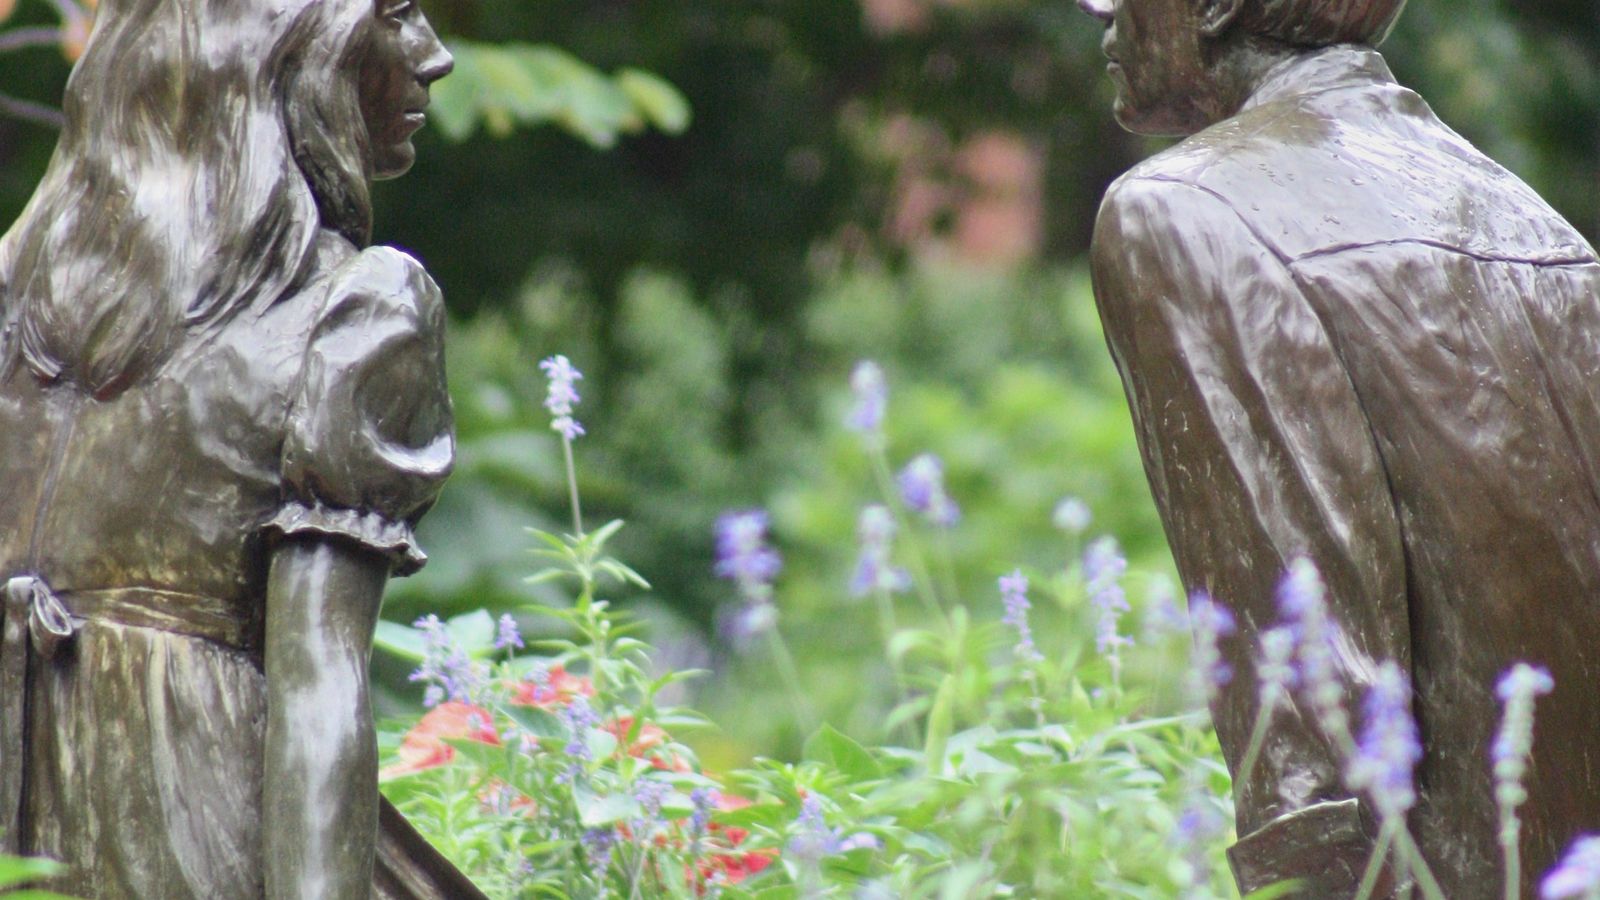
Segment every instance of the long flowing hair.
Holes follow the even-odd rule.
[[[104,400],[153,374],[187,335],[222,324],[246,308],[265,308],[302,284],[312,265],[317,232],[325,226],[364,247],[370,231],[368,151],[358,92],[359,49],[373,18],[372,0],[102,0],[93,37],[68,82],[64,106],[66,124],[44,179],[20,218],[0,242],[0,377],[20,363],[42,380],[64,382]]]

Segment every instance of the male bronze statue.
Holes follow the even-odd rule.
[[[52,887],[78,896],[117,898],[364,898],[372,894],[380,805],[365,669],[385,579],[422,564],[411,527],[431,503],[453,462],[452,414],[444,385],[441,296],[422,266],[397,250],[370,247],[369,181],[406,172],[431,85],[453,62],[412,0],[103,0],[92,40],[68,83],[62,139],[40,188],[0,245],[0,584],[5,588],[0,684],[0,849],[61,859],[70,872]],[[379,868],[378,894],[398,897],[428,878],[404,861]],[[405,824],[385,809],[384,853],[410,853]]]
[[[1303,553],[1322,569],[1343,641],[1338,659],[1349,702],[1356,704],[1380,660],[1395,659],[1412,675],[1424,747],[1410,829],[1451,900],[1499,896],[1502,876],[1489,748],[1498,721],[1495,681],[1516,660],[1548,666],[1555,692],[1540,702],[1521,838],[1525,894],[1577,832],[1600,828],[1600,265],[1591,246],[1533,191],[1441,123],[1417,94],[1396,84],[1375,47],[1397,18],[1404,0],[1079,0],[1104,24],[1118,120],[1133,132],[1190,137],[1125,174],[1106,194],[1091,253],[1097,304],[1133,410],[1145,466],[1186,588],[1206,591],[1237,612],[1241,634],[1225,648],[1237,676],[1212,707],[1227,759],[1237,770],[1259,707],[1251,646],[1275,620],[1274,586],[1290,560]],[[1229,855],[1245,891],[1288,877],[1308,878],[1308,897],[1351,896],[1376,838],[1372,811],[1341,782],[1341,763],[1303,705],[1277,714],[1259,766],[1235,777],[1239,841]]]

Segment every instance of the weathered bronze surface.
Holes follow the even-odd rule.
[[[1600,828],[1600,381],[1600,265],[1591,246],[1527,186],[1442,124],[1418,95],[1395,83],[1375,46],[1398,15],[1403,0],[1080,0],[1105,24],[1119,121],[1135,131],[1193,136],[1128,172],[1106,193],[1092,254],[1097,304],[1133,410],[1148,476],[1186,587],[1209,592],[1238,613],[1242,633],[1224,649],[1238,675],[1212,707],[1228,762],[1237,769],[1259,706],[1251,652],[1255,638],[1275,621],[1274,586],[1291,558],[1304,553],[1320,565],[1344,640],[1338,651],[1348,701],[1355,705],[1381,659],[1394,658],[1410,671],[1425,748],[1410,825],[1449,898],[1499,897],[1502,878],[1489,750],[1499,716],[1494,683],[1517,660],[1547,665],[1557,686],[1540,704],[1521,838],[1525,894],[1577,832]],[[1235,784],[1240,841],[1231,856],[1245,890],[1291,875],[1311,878],[1310,897],[1349,897],[1374,841],[1373,813],[1342,784],[1340,762],[1304,707],[1277,714],[1260,766]]]
[[[380,807],[365,671],[385,579],[424,562],[411,528],[432,502],[453,462],[452,417],[444,383],[441,297],[422,266],[398,250],[369,247],[369,181],[408,170],[430,86],[452,62],[413,0],[103,0],[94,35],[68,86],[62,140],[35,198],[0,243],[0,578],[5,587],[0,686],[0,849],[61,858],[72,870],[51,887],[85,897],[358,898],[373,893]],[[377,885],[381,896],[469,896],[470,889],[388,809]]]

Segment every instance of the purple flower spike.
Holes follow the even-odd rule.
[[[437,705],[445,700],[473,702],[484,685],[485,676],[466,653],[456,645],[445,624],[435,615],[430,614],[416,620],[413,626],[423,633],[424,655],[421,665],[410,675],[409,681],[425,683],[424,705],[430,707]]]
[[[573,440],[586,433],[581,425],[572,417],[573,410],[580,399],[574,384],[583,377],[564,355],[556,355],[542,361],[539,365],[549,380],[548,393],[544,405],[554,418],[551,427],[569,441]]]
[[[718,793],[711,788],[701,787],[693,790],[690,796],[693,812],[691,818],[691,832],[697,838],[705,833],[711,821],[711,815],[718,802]]]
[[[1096,638],[1097,649],[1102,654],[1115,656],[1119,648],[1132,642],[1119,634],[1117,628],[1120,615],[1131,610],[1120,580],[1127,568],[1127,562],[1114,538],[1105,535],[1090,543],[1084,554],[1083,571],[1091,601],[1099,611]]]
[[[586,857],[592,869],[603,872],[609,867],[613,848],[617,842],[616,832],[609,827],[586,830],[580,839]]]
[[[499,619],[497,625],[497,635],[494,645],[495,650],[524,649],[525,645],[515,619],[509,614],[503,614]]]
[[[827,857],[859,849],[879,849],[880,843],[874,835],[863,833],[845,836],[840,829],[830,828],[826,823],[820,799],[813,792],[802,799],[800,813],[796,823],[797,832],[787,845],[787,855],[805,865],[814,867]]]
[[[1338,629],[1329,616],[1326,600],[1326,588],[1314,563],[1303,556],[1293,560],[1279,588],[1278,603],[1283,620],[1293,631],[1301,690],[1323,731],[1330,736],[1348,733],[1349,717],[1344,705],[1344,692],[1338,677],[1334,647],[1339,638]]]
[[[1052,521],[1055,526],[1063,531],[1075,536],[1083,534],[1091,524],[1092,516],[1090,509],[1082,500],[1076,497],[1066,497],[1059,501],[1053,512]]]
[[[1028,616],[1030,605],[1027,595],[1029,582],[1019,569],[999,578],[999,584],[1004,608],[1003,623],[1015,629],[1019,638],[1014,650],[1019,660],[1026,665],[1042,662],[1043,656],[1037,650],[1033,640]]]
[[[1281,626],[1269,630],[1261,635],[1261,655],[1257,662],[1257,676],[1259,701],[1263,707],[1275,707],[1288,701],[1290,693],[1298,684],[1298,674],[1294,666],[1295,637],[1292,628]]]
[[[887,403],[887,385],[883,370],[876,362],[865,360],[857,363],[851,375],[850,383],[855,403],[846,420],[847,427],[854,431],[876,438],[880,436]]]
[[[734,580],[745,600],[764,600],[770,597],[771,585],[781,569],[782,561],[778,553],[767,544],[768,516],[764,510],[755,509],[726,513],[718,519],[716,526],[716,559],[714,571],[718,576]]]
[[[1584,835],[1575,840],[1557,867],[1548,872],[1541,883],[1540,894],[1542,900],[1564,900],[1590,897],[1600,891],[1600,835]]]
[[[1231,667],[1221,658],[1220,639],[1236,632],[1236,625],[1233,615],[1203,592],[1196,592],[1189,601],[1189,617],[1194,637],[1193,666],[1207,704],[1220,689],[1231,681],[1233,674]]]
[[[894,519],[888,508],[881,505],[870,505],[862,510],[858,524],[858,536],[860,544],[860,556],[850,587],[851,596],[860,597],[882,590],[891,594],[904,592],[911,587],[911,578],[904,569],[893,566],[890,560],[891,546],[896,530]]]
[[[1514,816],[1516,808],[1526,801],[1527,795],[1522,783],[1532,748],[1535,698],[1553,691],[1554,683],[1547,669],[1519,662],[1503,675],[1497,685],[1497,694],[1505,705],[1500,729],[1492,745],[1491,754],[1496,785],[1496,797],[1504,816]]]
[[[783,565],[780,555],[767,544],[768,517],[765,511],[757,509],[726,513],[717,521],[715,574],[736,582],[744,606],[736,612],[723,618],[723,630],[736,645],[746,645],[755,637],[770,630],[776,625],[777,611],[772,601],[772,583]]]
[[[960,520],[960,508],[947,494],[944,483],[944,469],[941,460],[934,454],[925,453],[914,458],[896,477],[902,498],[907,507],[923,515],[932,523],[940,527],[951,527]]]
[[[1408,680],[1392,660],[1381,665],[1364,704],[1365,720],[1356,753],[1349,764],[1345,777],[1352,788],[1367,791],[1380,817],[1390,821],[1399,821],[1415,803],[1414,770],[1423,753],[1417,728],[1409,710],[1410,690]]]

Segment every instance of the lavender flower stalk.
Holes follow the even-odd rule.
[[[555,355],[540,362],[539,366],[549,380],[548,392],[544,405],[554,418],[551,427],[569,442],[586,433],[583,428],[573,417],[574,408],[580,399],[574,384],[584,377],[564,355]]]
[[[473,702],[484,685],[484,675],[465,652],[456,645],[443,622],[436,615],[430,614],[415,621],[413,626],[423,632],[424,656],[420,665],[410,676],[409,681],[425,683],[424,705],[431,708],[444,701]]]
[[[1097,651],[1106,656],[1111,667],[1114,686],[1119,684],[1121,667],[1120,648],[1132,642],[1118,633],[1118,621],[1122,613],[1130,611],[1130,607],[1120,581],[1127,568],[1127,562],[1114,538],[1103,536],[1090,543],[1084,554],[1083,572],[1091,602],[1099,611],[1096,633]]]
[[[1517,810],[1528,798],[1523,782],[1532,748],[1535,698],[1549,693],[1555,685],[1547,669],[1519,662],[1503,675],[1497,685],[1497,693],[1504,705],[1502,721],[1491,750],[1500,820],[1500,841],[1505,863],[1505,898],[1515,900],[1520,892],[1521,868],[1519,843],[1520,823]]]
[[[502,614],[497,623],[497,634],[494,645],[494,649],[499,650],[524,649],[525,645],[516,621],[510,614]]]
[[[1091,524],[1092,516],[1089,507],[1078,497],[1066,497],[1059,501],[1053,511],[1052,522],[1057,528],[1075,537],[1083,534]]]
[[[1364,723],[1354,756],[1347,765],[1346,780],[1353,789],[1366,791],[1381,819],[1388,823],[1399,823],[1415,802],[1414,769],[1423,754],[1419,734],[1409,709],[1411,692],[1408,680],[1394,661],[1385,661],[1379,668],[1364,705]]]
[[[1216,603],[1205,592],[1196,592],[1190,599],[1188,616],[1193,633],[1194,644],[1192,674],[1206,705],[1210,704],[1220,690],[1230,682],[1233,676],[1232,668],[1222,659],[1220,639],[1235,633],[1236,625],[1233,615],[1224,607]]]
[[[744,606],[727,621],[728,634],[737,642],[743,643],[771,630],[776,624],[776,608],[772,602],[772,583],[783,565],[779,554],[767,544],[768,516],[764,510],[756,509],[726,513],[716,521],[714,574],[734,581]]]
[[[879,845],[877,838],[869,833],[861,833],[845,836],[840,829],[830,828],[826,823],[820,799],[815,793],[809,793],[802,799],[800,812],[796,823],[798,832],[789,842],[786,849],[790,857],[813,869],[826,857],[859,849],[876,849]]]
[[[1034,643],[1028,616],[1030,605],[1027,595],[1029,583],[1025,575],[1019,569],[999,578],[999,586],[1002,596],[1004,611],[1002,622],[1016,630],[1019,639],[1013,651],[1024,665],[1030,666],[1043,660]]]
[[[902,500],[907,507],[923,515],[933,524],[940,527],[951,527],[960,520],[960,508],[949,496],[945,489],[943,464],[935,454],[925,453],[913,458],[897,477]]]
[[[870,443],[881,446],[883,439],[882,430],[888,395],[886,379],[882,368],[873,361],[866,360],[858,362],[851,374],[850,383],[855,403],[846,419],[847,427],[863,435]]]
[[[1143,630],[1146,641],[1157,642],[1170,635],[1179,634],[1187,636],[1191,631],[1187,615],[1177,604],[1175,591],[1171,581],[1163,576],[1155,576],[1147,587]]]
[[[1295,630],[1288,626],[1280,626],[1268,630],[1260,637],[1260,654],[1256,661],[1256,674],[1259,706],[1251,736],[1236,779],[1241,782],[1249,778],[1258,759],[1274,714],[1279,705],[1288,702],[1291,690],[1298,684],[1298,674],[1293,662],[1296,646]]]
[[[887,507],[874,504],[863,509],[858,520],[858,535],[860,546],[860,556],[850,587],[852,596],[861,597],[880,591],[891,594],[906,592],[911,586],[911,576],[902,568],[893,566],[890,560],[891,546],[896,530],[894,518]]]
[[[715,536],[715,575],[734,581],[742,598],[748,602],[770,602],[773,581],[782,567],[781,556],[766,543],[770,519],[763,509],[728,512],[717,520]]]
[[[552,428],[562,435],[562,444],[575,536],[581,538],[583,534],[581,507],[571,442],[586,432],[572,415],[575,405],[580,401],[574,384],[583,377],[564,355],[556,355],[543,360],[539,365],[550,380],[545,406],[553,416]]]
[[[1331,621],[1326,604],[1326,589],[1316,566],[1306,557],[1298,557],[1291,562],[1288,572],[1280,584],[1278,602],[1282,618],[1293,630],[1301,691],[1324,733],[1341,746],[1350,745],[1349,716],[1344,704],[1344,690],[1338,677],[1333,647],[1337,637],[1337,626]]]
[[[1584,835],[1575,840],[1557,867],[1548,872],[1541,883],[1540,894],[1542,900],[1570,900],[1574,898],[1593,900],[1600,897],[1600,835]]]

